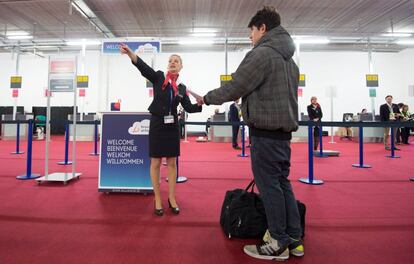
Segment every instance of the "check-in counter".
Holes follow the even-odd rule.
[[[298,130],[292,133],[292,138],[291,142],[307,142],[308,140],[308,127],[306,126],[299,126]]]
[[[77,123],[76,126],[76,141],[94,141],[95,131],[95,125],[93,124],[81,124]],[[96,115],[84,115],[83,117],[83,121],[95,121],[97,117]],[[69,140],[73,142],[73,124],[69,124]],[[72,115],[68,115],[68,120],[71,121],[73,120]],[[77,118],[77,122],[81,121],[80,120],[80,116],[78,114]],[[99,126],[98,124],[98,134],[99,132]]]
[[[225,126],[222,125],[218,126],[211,125],[210,128],[209,132],[211,135],[211,141],[214,142],[232,142],[232,127],[231,125]],[[211,117],[211,121],[214,122],[223,122],[227,121],[225,117],[225,116],[224,112],[223,114],[216,114]]]
[[[4,140],[14,140],[16,139],[17,131],[17,124],[2,124],[1,127],[1,139]],[[28,124],[26,123],[21,123],[20,126],[20,132],[19,130],[20,139],[26,139],[28,134]],[[28,115],[18,114],[16,117],[17,120],[24,121],[29,119],[33,119],[33,115]],[[7,121],[12,121],[13,119],[13,115],[2,115],[2,120]]]
[[[363,142],[370,143],[368,142],[374,143],[383,142],[384,128],[382,127],[364,127],[363,130]],[[353,135],[353,140],[357,142],[359,142],[359,127],[352,127]]]

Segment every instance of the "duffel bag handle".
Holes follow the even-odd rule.
[[[250,187],[251,188],[251,192],[254,192],[254,188],[255,184],[254,178],[248,185],[245,189],[245,191],[249,191]]]

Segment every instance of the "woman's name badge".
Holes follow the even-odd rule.
[[[174,123],[174,116],[172,115],[166,115],[168,116],[164,116],[164,123],[166,124],[170,124]]]

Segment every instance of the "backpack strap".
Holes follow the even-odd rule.
[[[245,191],[249,191],[250,187],[251,189],[250,193],[251,192],[254,192],[254,188],[255,184],[254,178],[248,185],[245,189]]]

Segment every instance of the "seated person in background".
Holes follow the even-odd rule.
[[[397,117],[398,119],[400,115],[400,113],[397,104],[393,104],[392,102],[393,98],[392,95],[388,95],[385,97],[386,103],[380,106],[380,114],[381,120],[382,122],[395,121]],[[390,127],[384,127],[384,146],[386,150],[391,150],[390,145],[388,142],[389,139],[395,141],[395,138],[390,139]],[[395,147],[395,150],[399,150],[399,149]],[[395,128],[393,128],[394,130],[395,132]]]
[[[312,96],[311,99],[311,104],[307,106],[307,110],[309,118],[310,121],[314,121],[316,122],[321,121],[322,116],[323,116],[321,108],[317,101],[317,97],[316,96]],[[319,128],[320,127],[316,126],[314,128],[313,138],[314,142],[314,150],[317,150],[319,143]]]
[[[46,129],[45,130],[46,124],[46,117],[43,115],[37,115],[35,118],[35,126],[37,135],[37,139],[39,140],[43,140]]]
[[[365,109],[362,109],[360,114],[364,114],[368,113],[367,109],[363,108]]]
[[[350,140],[352,140],[353,132],[351,128],[351,127],[346,126],[348,127],[344,127],[345,131],[345,135],[341,136],[341,138],[346,138]],[[344,113],[343,116],[343,122],[352,122],[353,120],[353,114],[351,113]]]

